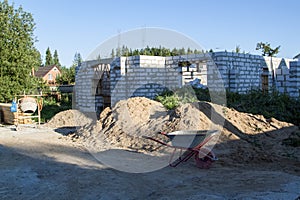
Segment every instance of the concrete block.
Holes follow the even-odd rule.
[[[250,58],[250,54],[244,54],[244,57],[247,59],[253,59],[251,58]]]
[[[239,86],[238,85],[237,83],[232,83],[234,84],[230,83],[229,85],[230,89],[235,89]]]
[[[282,69],[276,69],[275,72],[276,74],[281,75],[282,75]]]
[[[277,75],[276,79],[278,80],[276,81],[284,81],[284,76],[280,75]]]
[[[288,86],[287,91],[288,93],[292,93],[297,91],[297,88],[289,87]]]
[[[223,59],[221,60],[225,61],[229,61],[229,57],[225,56],[221,58]]]
[[[299,96],[299,91],[298,93],[296,92],[292,93],[289,94],[289,95],[294,98],[298,98]]]

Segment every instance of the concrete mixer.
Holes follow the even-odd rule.
[[[20,125],[23,124],[28,124],[28,120],[30,120],[34,118],[38,118],[38,125],[40,125],[41,112],[43,104],[43,102],[42,95],[19,95],[17,101],[17,109],[15,122],[17,131],[20,130]],[[34,112],[35,114],[37,110],[37,115],[34,115]],[[27,123],[26,121],[27,119]]]

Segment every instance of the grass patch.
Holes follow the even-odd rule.
[[[72,109],[72,95],[68,94],[64,94],[66,95],[62,95],[61,101],[59,102],[56,101],[56,99],[50,96],[45,98],[43,102],[43,108],[41,112],[41,122],[44,123],[49,121],[53,116],[62,111]]]

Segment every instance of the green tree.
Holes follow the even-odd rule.
[[[121,48],[119,46],[116,50],[116,56],[119,57],[121,56]]]
[[[235,53],[241,53],[241,49],[239,45],[237,45],[235,49]]]
[[[256,50],[260,50],[262,51],[262,55],[264,56],[275,57],[277,53],[278,54],[279,52],[280,46],[279,46],[275,48],[271,48],[270,44],[269,43],[265,43],[261,42],[259,43],[257,43],[257,45]]]
[[[273,57],[275,57],[279,52],[280,46],[279,46],[275,48],[271,48],[270,44],[268,43],[259,42],[261,43],[257,43],[257,45],[256,50],[260,50],[262,51],[262,55],[265,56],[269,56],[270,58],[270,64],[272,72],[272,87],[273,91],[274,91],[276,87],[275,72],[273,65],[272,58]]]
[[[111,58],[115,58],[115,53],[114,49],[112,49],[111,54]]]
[[[57,50],[54,51],[53,60],[53,64],[55,64],[55,65],[60,67],[61,65],[59,61],[59,58]]]
[[[61,70],[61,75],[56,77],[56,82],[61,85],[67,85],[74,84],[75,82],[75,66],[70,66],[72,67],[68,68],[64,66],[60,68]]]
[[[83,60],[81,54],[77,52],[76,52],[74,56],[74,58],[72,66],[75,67],[80,66]]]
[[[179,51],[175,48],[173,50],[172,48],[171,54],[172,56],[176,56],[179,55]]]
[[[121,55],[125,55],[125,56],[129,55],[129,50],[127,46],[123,45],[121,51]]]
[[[59,84],[64,85],[74,84],[75,83],[75,79],[76,67],[80,66],[82,62],[82,58],[80,54],[76,52],[74,56],[73,63],[71,67],[70,68],[64,67],[66,66],[61,67],[61,75],[56,78],[56,82]]]
[[[26,92],[26,93],[35,92],[40,85],[39,80],[31,75],[32,70],[41,65],[41,61],[40,54],[33,44],[37,41],[34,35],[35,24],[32,15],[29,13],[24,11],[21,6],[18,8],[14,8],[14,6],[9,4],[7,0],[0,1],[0,28],[1,26],[0,36],[0,102],[7,102],[14,98],[14,96]]]
[[[135,50],[130,49],[129,50],[127,46],[123,46],[122,49],[120,56],[119,53],[116,54],[117,57],[122,56],[135,56],[140,55],[159,56],[174,56],[190,54],[200,54],[205,52],[202,49],[201,51],[196,49],[194,50],[193,50],[190,48],[188,48],[187,52],[184,48],[178,49],[175,48],[171,50],[167,48],[159,46],[158,48],[156,47],[151,47],[151,49],[148,45],[146,48],[138,49],[133,49]],[[111,55],[111,56],[114,55],[114,50],[113,48]],[[118,53],[118,49],[116,49],[116,50]]]
[[[200,50],[202,51],[196,49],[195,48],[193,53],[196,54],[203,54],[204,52],[204,50]]]
[[[46,51],[45,66],[51,65],[55,64],[54,63],[51,52],[49,46]]]
[[[99,53],[96,59],[96,60],[101,61],[101,55]]]
[[[179,54],[180,55],[186,55],[186,51],[185,48],[181,48],[181,50],[180,48],[178,52]]]

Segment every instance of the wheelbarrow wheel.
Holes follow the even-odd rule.
[[[199,153],[199,152],[195,154],[195,159],[197,167],[202,169],[206,169],[210,168],[214,160],[211,158],[215,158],[215,156],[213,152],[207,149],[202,148],[201,151],[203,153]],[[204,152],[204,156],[203,154]]]

